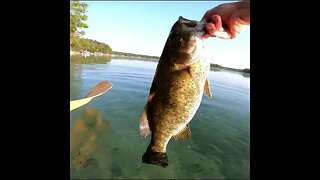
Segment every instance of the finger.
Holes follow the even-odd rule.
[[[204,39],[208,39],[210,37],[216,37],[213,35],[205,34],[201,37]]]
[[[224,39],[230,39],[230,34],[229,34],[227,29],[223,28],[221,16],[217,15],[213,15],[212,18],[213,21],[216,29],[217,30],[213,32],[213,35],[219,38]]]
[[[217,31],[214,35],[219,38],[222,39],[232,39],[232,36],[226,32],[224,30],[223,32]]]
[[[215,36],[222,39],[232,39],[231,33],[230,35],[228,32],[224,31],[217,31],[214,33],[214,37]]]
[[[229,28],[231,36],[234,38],[236,37],[244,30],[245,26],[245,22],[241,19],[239,15],[241,15],[237,12],[235,13],[234,13],[231,17],[229,21],[230,21],[230,28]]]
[[[215,27],[217,30],[221,28],[222,28],[222,21],[220,16],[218,15],[214,15],[211,17],[213,24],[214,22]]]
[[[210,36],[207,34],[205,34],[201,37],[204,39],[208,39]]]
[[[206,11],[206,12],[202,18],[201,21],[206,22],[210,22],[211,20],[211,18],[212,10],[208,10],[210,11]]]
[[[217,30],[214,24],[212,23],[207,23],[205,27],[206,27],[206,33],[210,35],[214,35],[212,34]]]

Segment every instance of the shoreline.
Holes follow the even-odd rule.
[[[122,54],[113,54],[95,53],[87,52],[83,53],[74,51],[70,51],[70,56],[81,56],[85,57],[85,58],[90,56],[99,57],[106,57],[118,59],[129,59],[127,60],[133,59],[150,61],[154,62],[158,62],[159,60],[159,58],[158,57],[143,55],[139,55],[135,54],[130,56]],[[210,63],[210,70],[215,71],[223,71],[230,72],[239,73],[245,76],[246,77],[250,77],[250,69],[241,69],[231,68],[220,66],[218,66],[212,63]],[[126,53],[129,54],[131,53]]]
[[[129,55],[117,54],[111,53],[113,54],[96,53],[87,52],[83,53],[74,51],[70,51],[70,56],[80,56],[87,57],[91,56],[100,57],[106,56],[104,57],[119,58],[136,59],[143,60],[147,60],[159,62],[159,58],[157,56],[156,58],[151,56],[143,55]]]

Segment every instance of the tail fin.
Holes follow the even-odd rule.
[[[168,166],[168,161],[167,154],[162,152],[155,152],[151,151],[151,150],[150,146],[149,146],[146,151],[143,155],[142,157],[142,161],[143,163],[152,164],[158,165],[163,167],[164,168]]]

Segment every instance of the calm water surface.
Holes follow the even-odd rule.
[[[168,168],[141,163],[141,157],[149,144],[150,138],[140,139],[138,125],[140,114],[146,101],[156,68],[157,62],[136,60],[71,57],[70,64],[70,100],[83,98],[93,86],[106,79],[113,84],[113,88],[108,92],[82,107],[70,112],[70,162],[71,178],[80,179],[152,179],[159,178],[164,179],[171,178],[231,179],[249,179],[250,159],[250,136],[249,131],[250,115],[250,78],[238,73],[234,73],[219,71],[210,71],[209,77],[213,99],[209,100],[205,95],[199,109],[190,124],[192,137],[186,140],[170,141],[167,148],[167,153],[169,160]]]

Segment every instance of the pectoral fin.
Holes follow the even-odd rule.
[[[199,86],[200,88],[198,81],[196,79],[196,75],[194,71],[193,72],[191,68],[189,68],[188,71],[192,78],[194,82],[197,89],[197,92],[200,93],[200,91]]]
[[[186,139],[190,137],[191,137],[191,131],[188,123],[185,128],[184,128],[175,135],[171,137],[173,138],[171,139],[178,140]]]
[[[139,126],[140,132],[140,136],[144,138],[151,134],[151,132],[148,119],[147,115],[148,109],[148,103],[150,103],[151,102],[153,97],[154,97],[155,93],[154,92],[150,94],[149,93],[148,100],[148,101],[144,107],[143,111],[140,117]]]
[[[204,89],[205,93],[209,98],[210,100],[212,97],[212,96],[210,88],[210,84],[209,79],[206,79]]]
[[[192,78],[194,82],[197,89],[197,92],[200,93],[199,84],[197,80],[196,79],[196,75],[194,71],[193,72],[190,66],[190,64],[174,64],[174,70],[187,70],[188,72]]]
[[[140,117],[139,126],[140,131],[140,135],[142,138],[146,138],[147,136],[151,134],[151,133],[148,120],[147,115],[147,104],[146,104],[142,113]]]

